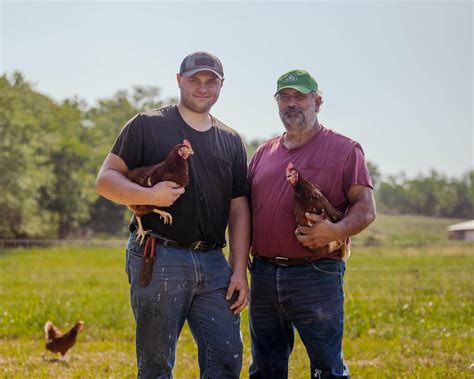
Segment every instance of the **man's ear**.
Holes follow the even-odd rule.
[[[315,104],[316,112],[319,112],[321,106],[323,102],[322,97],[320,94],[316,93],[315,100]]]
[[[181,76],[178,72],[176,75],[176,77],[179,89],[180,88],[181,88],[180,86],[182,78],[182,74]]]
[[[221,89],[224,83],[225,78],[224,78],[222,79],[221,80]]]

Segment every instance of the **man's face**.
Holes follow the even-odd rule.
[[[192,111],[198,113],[208,113],[217,100],[218,99],[223,82],[223,80],[219,79],[215,74],[209,71],[201,71],[189,77],[186,77],[178,74],[177,78],[181,96],[180,97],[180,103]]]
[[[279,109],[279,115],[286,129],[291,130],[304,129],[311,128],[316,120],[316,114],[319,109],[319,105],[316,104],[316,94],[314,93],[305,94],[293,89],[283,89],[276,95],[276,99]]]

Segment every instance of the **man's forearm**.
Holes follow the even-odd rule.
[[[351,204],[349,209],[344,217],[338,223],[333,223],[319,215],[313,214],[307,214],[308,219],[314,223],[311,227],[299,225],[298,228],[299,233],[296,238],[304,246],[313,249],[327,245],[329,242],[337,240],[344,240],[364,230],[375,218],[375,204],[373,197],[372,188],[360,186],[356,186],[351,189],[348,196]]]
[[[348,211],[341,221],[337,222],[335,225],[338,231],[339,237],[338,239],[344,240],[351,236],[358,234],[370,225],[374,221],[375,217],[375,208],[374,204],[368,203],[364,201],[358,201],[351,205]]]
[[[133,205],[154,205],[160,207],[166,207],[172,205],[176,200],[185,190],[181,187],[177,187],[176,183],[169,181],[160,182],[151,187],[143,187],[129,180],[127,177],[129,170],[124,161],[117,155],[110,153],[106,158],[96,180],[96,192],[100,195],[110,200],[120,204]]]
[[[247,197],[241,197],[232,200],[231,210],[230,210],[228,231],[229,235],[229,262],[235,272],[239,272],[246,273],[250,243],[251,228],[250,223],[250,212]]]
[[[142,187],[126,178],[122,173],[114,170],[108,170],[99,175],[96,181],[96,192],[100,195],[116,203],[128,205],[132,204],[135,205],[145,205],[150,204],[149,188]]]

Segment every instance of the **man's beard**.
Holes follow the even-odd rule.
[[[209,113],[213,105],[217,102],[218,96],[210,97],[207,100],[204,104],[200,104],[196,101],[193,99],[192,95],[187,96],[186,97],[182,91],[181,94],[181,103],[187,108],[192,111],[196,113]]]
[[[209,112],[212,107],[213,103],[208,103],[201,105],[196,104],[195,102],[186,98],[183,98],[182,101],[183,105],[192,111],[196,113],[209,113]]]
[[[300,109],[293,107],[288,107],[282,112],[280,112],[280,117],[282,121],[286,128],[298,127],[305,126],[307,123],[307,119],[305,113]],[[289,115],[292,114],[291,116]]]

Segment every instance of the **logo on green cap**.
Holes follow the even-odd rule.
[[[318,89],[318,85],[314,78],[306,71],[302,70],[293,70],[284,74],[278,79],[277,84],[277,93],[281,90],[287,88],[294,89],[302,93],[306,94],[312,92],[316,92]]]

